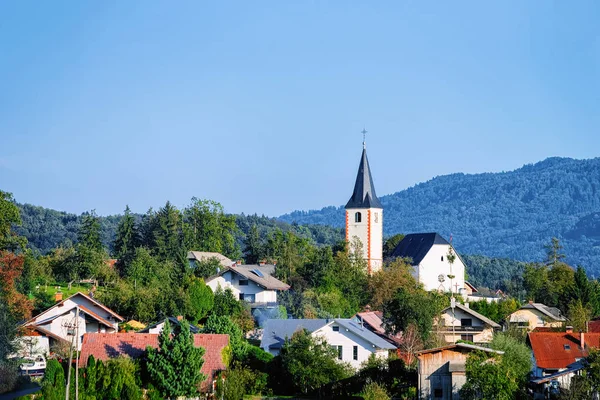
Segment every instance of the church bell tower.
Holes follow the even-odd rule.
[[[366,143],[363,139],[363,149],[355,184],[352,196],[345,207],[346,215],[346,240],[350,245],[350,251],[355,251],[353,244],[357,237],[362,247],[363,258],[367,261],[368,273],[371,274],[382,268],[383,226],[383,207],[376,195],[366,151]],[[363,130],[363,136],[367,132]]]

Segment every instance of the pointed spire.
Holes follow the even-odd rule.
[[[363,142],[363,150],[354,189],[352,196],[344,208],[384,208],[376,195],[368,161],[365,142]],[[366,133],[363,129],[363,134]]]

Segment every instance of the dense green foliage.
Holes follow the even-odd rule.
[[[543,254],[543,245],[553,237],[561,238],[568,256],[566,260],[570,265],[583,265],[591,276],[600,275],[600,195],[600,158],[588,160],[576,160],[565,158],[551,158],[532,165],[527,165],[512,172],[473,174],[455,174],[438,177],[405,190],[380,198],[385,210],[384,234],[390,236],[397,233],[428,232],[436,231],[446,237],[453,235],[453,243],[461,254],[483,254],[493,257],[505,257],[526,261],[539,260]],[[327,207],[317,211],[297,211],[280,217],[283,221],[302,224],[319,224],[342,227],[344,223],[344,211],[342,207]]]
[[[467,383],[460,390],[461,399],[488,399],[507,400],[519,398],[519,393],[523,393],[526,381],[531,368],[531,352],[525,344],[505,334],[496,334],[490,345],[492,349],[503,351],[502,355],[478,351],[470,354],[467,359],[466,370]]]
[[[63,400],[65,397],[65,374],[62,365],[55,359],[48,360],[44,376],[41,383],[42,389],[42,393],[44,400]]]
[[[173,335],[168,320],[164,325],[159,337],[159,349],[147,347],[147,368],[152,381],[161,394],[167,398],[175,398],[179,396],[191,396],[198,392],[198,385],[207,377],[199,371],[204,363],[203,356],[206,350],[194,346],[194,338],[190,331],[189,324],[185,320],[180,323],[180,329],[176,330]]]

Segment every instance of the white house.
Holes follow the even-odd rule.
[[[448,307],[442,311],[438,324],[438,331],[447,343],[454,343],[459,340],[468,341],[478,344],[491,342],[495,330],[500,330],[501,326],[497,323],[471,309],[467,305],[457,304],[454,309]]]
[[[274,355],[278,355],[286,340],[291,338],[294,333],[302,329],[309,331],[314,336],[319,336],[323,338],[337,350],[338,360],[348,363],[357,370],[373,353],[376,357],[387,358],[390,350],[396,350],[396,346],[383,339],[358,322],[351,319],[298,319],[276,320],[271,319],[266,321],[260,346],[264,350]]]
[[[168,317],[144,328],[136,333],[145,333],[156,334],[160,334],[166,322],[169,321],[170,326],[172,331],[176,326],[179,326],[181,321],[182,317]],[[191,333],[195,334],[200,333],[200,329],[195,326],[191,324],[189,326]]]
[[[437,233],[407,234],[393,251],[392,258],[409,258],[413,267],[413,275],[424,287],[427,291],[436,290],[444,292],[450,292],[462,295],[465,290],[465,265],[462,259],[454,249],[450,243]],[[452,263],[449,257],[449,253],[455,257]]]
[[[25,335],[19,337],[20,355],[49,354],[52,346],[57,342],[76,345],[79,351],[81,346],[83,335],[90,332],[113,333],[118,332],[118,323],[123,321],[123,318],[96,300],[80,292],[79,292],[64,300],[63,300],[26,322],[21,327]]]
[[[215,292],[219,286],[224,289],[230,288],[236,297],[249,303],[252,307],[275,306],[277,303],[277,292],[289,290],[290,286],[275,278],[271,275],[274,271],[275,265],[233,265],[220,271],[217,275],[207,279],[206,284]]]

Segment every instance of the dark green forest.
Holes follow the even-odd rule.
[[[483,254],[487,256],[527,261],[536,261],[544,258],[544,245],[553,237],[560,238],[569,264],[583,266],[591,277],[600,276],[600,158],[585,160],[576,160],[568,158],[549,158],[535,164],[526,165],[514,171],[497,173],[467,174],[462,173],[440,176],[402,191],[381,197],[385,210],[384,233],[388,237],[396,233],[437,232],[448,238],[452,234],[456,249],[463,254]],[[343,227],[343,207],[330,206],[319,210],[294,212],[279,217],[283,221],[302,224],[319,224]]]

